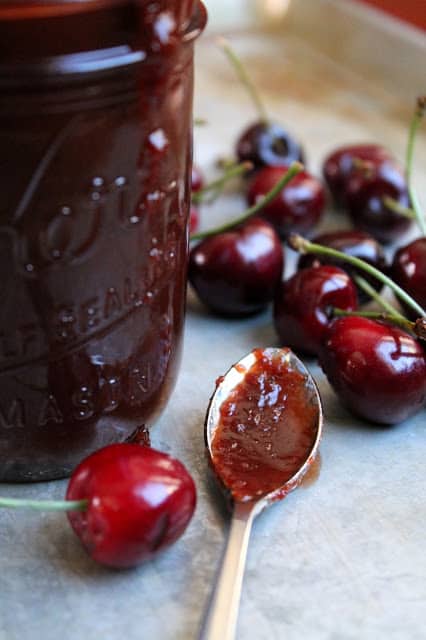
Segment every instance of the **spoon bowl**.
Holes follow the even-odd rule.
[[[312,376],[298,357],[288,348],[255,349],[231,367],[226,374],[218,379],[216,389],[209,403],[205,423],[205,441],[211,465],[222,488],[231,499],[232,520],[226,549],[200,635],[200,640],[230,640],[234,639],[246,556],[251,528],[254,519],[265,507],[283,498],[299,484],[315,458],[321,437],[323,417],[320,395]],[[256,473],[259,483],[256,487]]]
[[[285,482],[257,500],[257,513],[270,504],[285,497],[288,493],[298,485],[315,458],[321,437],[323,418],[321,400],[317,386],[309,372],[301,360],[289,348],[268,348],[262,350],[258,349],[251,352],[230,368],[227,373],[218,380],[217,388],[211,398],[208,406],[205,423],[205,441],[212,466],[216,476],[226,493],[231,493],[223,481],[214,461],[213,442],[219,424],[221,420],[221,408],[234,390],[243,382],[246,375],[258,361],[261,354],[272,361],[278,360],[285,365],[287,369],[298,373],[300,382],[303,386],[303,399],[306,406],[315,409],[315,431],[312,442],[305,460]]]

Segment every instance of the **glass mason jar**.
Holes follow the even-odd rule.
[[[44,480],[67,476],[83,456],[106,444],[131,438],[142,425],[150,425],[166,402],[175,378],[179,357],[184,315],[187,248],[187,221],[190,183],[193,64],[193,43],[207,20],[203,5],[197,0],[156,0],[65,0],[29,2],[13,1],[0,4],[0,248],[2,305],[0,311],[0,481]]]

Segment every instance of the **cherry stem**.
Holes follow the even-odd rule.
[[[336,317],[362,317],[371,319],[384,321],[395,325],[407,332],[413,334],[418,338],[426,341],[426,325],[422,322],[412,322],[402,316],[374,311],[349,311],[337,308],[332,308],[332,315]]]
[[[265,107],[257,89],[248,75],[242,62],[225,38],[219,37],[217,41],[235,70],[240,81],[244,85],[252,100],[262,122],[266,124],[270,121]]]
[[[301,253],[307,253],[332,257],[352,265],[371,275],[393,290],[396,296],[403,301],[417,314],[421,317],[426,317],[426,312],[415,300],[390,278],[380,271],[368,263],[356,257],[341,252],[333,248],[311,242],[297,234],[289,234],[288,242],[291,247]]]
[[[242,175],[253,168],[253,164],[247,161],[242,163],[230,166],[222,176],[203,187],[198,191],[192,194],[192,202],[195,204],[199,204],[202,202],[205,195],[212,192],[216,195],[219,195],[226,183],[232,179]]]
[[[354,280],[359,287],[388,313],[395,316],[400,318],[403,321],[407,319],[404,315],[399,312],[395,307],[384,299],[376,290],[372,285],[359,275],[353,274],[352,276]]]
[[[294,161],[289,167],[284,175],[266,195],[258,200],[253,206],[249,208],[239,217],[221,226],[208,230],[195,233],[190,238],[190,240],[200,240],[230,230],[246,221],[249,218],[257,214],[278,195],[285,186],[297,175],[303,170],[303,166],[300,162]]]
[[[411,208],[405,206],[399,202],[395,199],[389,196],[384,196],[383,201],[384,205],[393,212],[408,218],[412,220],[417,220],[416,212]]]
[[[28,509],[40,511],[85,511],[88,506],[88,500],[85,499],[76,501],[66,500],[59,501],[41,500],[34,500],[0,497],[0,508],[24,509]]]
[[[417,99],[416,107],[410,126],[406,154],[406,177],[410,199],[414,210],[417,222],[422,234],[426,236],[426,219],[423,212],[416,192],[412,183],[412,174],[413,166],[414,150],[417,133],[423,119],[424,113],[426,109],[426,96],[422,96]]]

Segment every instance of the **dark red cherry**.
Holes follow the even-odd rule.
[[[190,206],[189,223],[189,228],[190,234],[191,234],[195,233],[198,229],[199,225],[199,212],[196,206],[192,205]]]
[[[397,423],[421,410],[424,406],[426,398],[426,355],[420,343],[399,328],[361,317],[336,318],[331,324],[327,337],[320,350],[319,359],[322,368],[329,382],[345,405],[356,415],[370,421],[385,424]]]
[[[309,355],[317,355],[321,344],[330,324],[330,308],[335,307],[349,311],[355,310],[357,305],[357,296],[355,287],[349,275],[340,268],[329,265],[309,268],[299,271],[286,281],[282,282],[276,293],[274,303],[274,324],[281,344]]]
[[[384,198],[389,197],[406,207],[411,206],[405,179],[400,169],[394,163],[386,161],[377,168],[366,171],[361,170],[356,172],[348,179],[345,200],[348,211],[355,226],[369,233],[382,243],[388,243],[396,240],[407,231],[411,224],[411,219],[392,210],[384,203]]]
[[[373,167],[381,164],[383,161],[392,159],[392,154],[380,145],[372,144],[358,144],[356,145],[344,146],[337,149],[325,158],[323,165],[323,176],[333,198],[338,205],[342,205],[344,201],[347,180],[354,172],[357,160],[361,160],[367,166],[371,165]]]
[[[201,171],[197,166],[193,164],[192,166],[191,179],[191,191],[193,192],[197,192],[201,190],[201,189],[204,185],[204,179],[203,175]]]
[[[423,309],[426,309],[426,237],[422,236],[397,251],[394,257],[391,268],[391,276],[406,292],[410,294]],[[412,310],[406,307],[406,310],[410,317],[416,317]]]
[[[370,235],[365,232],[356,230],[343,230],[339,231],[321,234],[312,239],[312,242],[330,247],[351,256],[354,256],[361,259],[384,272],[387,268],[387,261],[382,246]],[[342,268],[350,274],[356,273],[361,276],[366,280],[379,292],[383,287],[382,283],[375,278],[349,265],[338,260],[323,256],[315,256],[311,254],[305,254],[300,256],[298,263],[298,269],[314,266],[321,264],[333,264]],[[357,288],[358,297],[360,304],[365,303],[371,299],[362,290]]]
[[[280,239],[272,226],[260,218],[252,218],[235,229],[206,238],[193,248],[190,253],[188,278],[201,301],[215,313],[225,316],[244,316],[260,312],[272,299],[277,285],[281,278],[284,258]]]
[[[69,483],[66,496],[67,500],[88,500],[87,510],[81,511],[68,511],[67,515],[74,530],[88,552],[95,560],[109,566],[119,568],[132,567],[148,559],[177,540],[183,533],[193,514],[196,502],[196,492],[193,480],[183,465],[177,460],[166,454],[138,444],[115,444],[99,450],[82,461],[73,473]]]
[[[305,171],[301,171],[280,193],[274,200],[265,206],[260,214],[273,225],[282,238],[286,237],[290,232],[298,232],[304,234],[317,224],[321,218],[325,207],[325,195],[323,187],[320,181]],[[250,207],[266,195],[286,172],[287,167],[264,167],[255,174],[249,184],[247,197]]]
[[[249,161],[253,164],[255,169],[265,166],[287,166],[294,161],[299,161],[303,162],[304,154],[300,144],[283,129],[279,124],[273,123],[257,122],[245,130],[237,141],[236,148],[236,154],[240,162]]]

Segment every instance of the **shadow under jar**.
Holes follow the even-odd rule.
[[[142,425],[150,425],[163,408],[173,386],[179,361],[184,314],[188,234],[187,229],[192,141],[193,42],[205,26],[206,12],[198,0],[175,1],[59,0],[55,2],[3,2],[0,6],[0,258],[1,269],[0,346],[0,481],[46,480],[66,476],[85,455],[108,443],[126,440]]]

